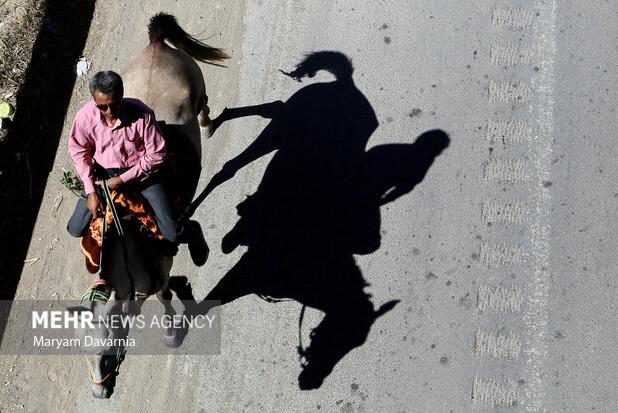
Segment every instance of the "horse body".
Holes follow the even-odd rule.
[[[194,59],[213,64],[228,57],[223,51],[204,44],[187,34],[178,24],[173,16],[160,13],[151,18],[148,28],[150,40],[149,45],[130,61],[122,74],[125,96],[141,100],[154,111],[157,120],[166,122],[163,131],[168,148],[180,153],[178,163],[181,167],[176,178],[182,182],[189,181],[189,185],[180,185],[179,196],[181,200],[190,200],[195,191],[201,168],[200,124],[204,126],[209,124],[207,100],[202,72]],[[174,260],[167,254],[162,254],[157,245],[157,240],[143,236],[135,225],[123,219],[125,228],[123,237],[114,232],[105,240],[102,261],[102,276],[113,289],[112,298],[107,302],[90,301],[90,312],[104,314],[120,311],[131,314],[138,314],[142,304],[149,296],[156,294],[165,307],[166,314],[174,315],[174,311],[170,304],[172,296],[168,287],[169,275]],[[88,357],[93,396],[101,398],[110,398],[115,382],[115,377],[120,361],[117,357],[109,355],[111,348],[100,348],[96,355]],[[95,333],[100,336],[111,337],[127,334],[129,331],[111,330],[103,326]],[[166,344],[173,347],[179,345],[182,338],[175,336],[173,331],[166,329],[164,335]],[[135,300],[129,307],[118,300]],[[168,47],[166,40],[178,48]],[[185,166],[187,158],[193,166]]]
[[[154,111],[157,119],[177,128],[189,139],[199,159],[201,158],[200,130],[198,124],[198,113],[201,125],[206,125],[209,112],[202,73],[195,61],[185,52],[171,47],[162,43],[151,43],[134,58],[130,62],[122,74],[125,90],[125,96],[139,99]]]
[[[122,223],[125,228],[122,241],[116,234],[106,240],[104,254],[104,271],[115,291],[117,299],[130,300],[133,294],[138,301],[144,299],[161,291],[166,291],[170,272],[173,262],[173,256],[162,254],[157,246],[158,240],[145,237],[132,229],[132,223],[126,221]]]

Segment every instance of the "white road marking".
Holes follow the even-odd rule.
[[[481,263],[490,267],[497,267],[511,265],[521,263],[523,255],[523,250],[521,246],[502,243],[492,244],[485,242],[481,244],[480,255],[480,261]]]
[[[472,391],[472,401],[475,403],[494,407],[501,406],[513,406],[519,403],[520,395],[516,382],[512,380],[505,380],[483,379],[475,376]]]
[[[513,81],[497,81],[492,79],[489,84],[488,97],[490,101],[495,103],[499,102],[522,103],[528,102],[531,94],[531,90],[529,85],[523,82]]]
[[[520,395],[516,382],[508,379],[504,380],[487,379],[483,379],[476,377],[473,384],[472,399],[475,404],[482,404],[494,407],[501,406],[512,406],[518,404],[520,399]]]
[[[510,287],[496,286],[494,289],[489,287],[484,284],[480,284],[478,289],[477,304],[477,308],[482,311],[493,310],[499,311],[505,313],[509,312],[513,313],[517,313],[521,311],[523,303],[523,295],[522,288],[518,287]]]
[[[523,222],[524,215],[526,211],[526,207],[524,203],[518,200],[509,200],[509,201],[492,198],[489,198],[485,200],[484,199],[481,210],[481,218],[484,223],[507,223],[514,224]]]
[[[519,336],[512,332],[507,334],[481,331],[479,330],[476,334],[474,352],[477,357],[489,357],[497,359],[505,359],[516,360],[521,352],[522,346],[522,342]]]
[[[507,120],[488,120],[486,127],[486,139],[488,144],[502,143],[504,145],[514,143],[519,144],[528,143],[530,139],[530,133],[528,124],[522,120],[511,119]]]
[[[556,50],[556,0],[537,0],[535,9],[538,16],[534,24],[534,36],[537,40],[535,56],[539,56],[538,69],[532,79],[531,86],[536,97],[529,108],[533,121],[535,133],[531,140],[531,150],[536,172],[536,180],[534,222],[530,229],[531,237],[531,250],[529,256],[531,271],[525,285],[525,294],[527,298],[526,310],[523,318],[525,323],[525,338],[524,351],[527,363],[526,370],[528,381],[526,388],[526,410],[531,411],[545,411],[546,381],[545,362],[547,358],[547,339],[549,280],[549,263],[551,232],[549,221],[549,207],[551,203],[551,190],[543,184],[551,179],[549,167],[552,157],[552,143],[554,136],[554,86],[555,78],[554,65]]]
[[[498,158],[491,158],[486,161],[484,172],[484,180],[487,181],[501,182],[518,183],[522,183],[527,181],[528,175],[527,177],[528,163],[524,160],[520,159]]]
[[[493,66],[513,66],[529,64],[532,56],[531,50],[524,48],[519,48],[510,44],[504,45],[500,45],[496,44],[491,46],[490,51],[490,61]]]
[[[523,319],[525,325],[522,337],[497,335],[479,331],[476,336],[475,355],[508,356],[513,349],[521,351],[526,364],[523,373],[527,384],[523,390],[525,397],[522,401],[516,381],[474,378],[472,397],[474,402],[491,406],[523,404],[528,411],[545,411],[546,388],[545,362],[547,358],[547,337],[549,278],[549,260],[551,233],[549,221],[550,189],[545,183],[551,180],[549,168],[552,155],[552,143],[554,136],[554,63],[556,51],[556,0],[536,0],[534,7],[527,9],[521,8],[495,7],[492,17],[492,25],[494,29],[510,28],[523,29],[531,24],[535,41],[531,49],[511,44],[493,45],[490,49],[490,64],[497,66],[514,66],[528,64],[535,58],[535,70],[529,83],[513,81],[490,81],[487,97],[492,102],[529,103],[530,126],[520,120],[488,121],[486,136],[487,144],[529,143],[529,162],[512,159],[489,159],[485,166],[484,181],[523,182],[530,178],[534,185],[529,204],[532,223],[530,229],[530,249],[526,255],[528,268],[526,282],[522,288],[501,286],[490,288],[483,284],[479,285],[477,307],[483,311],[492,309],[504,312],[520,312],[525,304]],[[484,202],[481,216],[483,221],[520,219],[524,213],[520,208],[489,199]],[[504,260],[503,256],[523,254],[517,246],[513,251],[505,244],[491,245],[484,242],[481,246],[481,262],[486,263]],[[539,17],[533,22],[533,14]]]
[[[523,28],[531,24],[532,18],[532,14],[530,10],[522,8],[513,7],[509,8],[505,7],[498,7],[493,10],[492,19],[492,26],[497,29],[506,28]]]

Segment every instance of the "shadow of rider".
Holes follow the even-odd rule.
[[[215,175],[194,204],[193,209],[216,187],[232,177],[238,170],[264,155],[276,151],[266,169],[256,192],[237,206],[240,219],[223,240],[222,249],[227,254],[241,244],[249,247],[236,264],[208,294],[204,300],[219,300],[223,304],[252,293],[263,297],[290,298],[326,314],[310,335],[311,343],[306,349],[299,349],[302,360],[302,371],[298,379],[300,389],[317,389],[334,367],[348,352],[364,343],[375,320],[395,306],[398,300],[390,301],[375,310],[369,294],[364,291],[367,284],[352,254],[370,254],[380,247],[380,206],[412,190],[422,179],[435,158],[448,145],[449,139],[443,131],[430,131],[420,137],[415,144],[382,145],[366,151],[367,142],[378,125],[374,111],[366,98],[355,85],[352,78],[353,68],[348,58],[340,52],[319,52],[308,55],[288,76],[299,80],[306,76],[313,77],[318,70],[327,70],[335,76],[336,81],[315,83],[300,89],[286,102],[226,110],[216,124],[242,116],[257,115],[274,118],[255,141],[240,154],[226,163],[220,172]]]

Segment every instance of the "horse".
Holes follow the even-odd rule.
[[[183,185],[176,185],[178,193],[177,207],[187,206],[195,193],[201,170],[201,135],[209,136],[211,123],[203,75],[196,61],[217,65],[229,56],[221,49],[212,47],[198,40],[183,30],[174,16],[159,12],[151,18],[148,26],[149,44],[130,61],[122,73],[125,97],[139,99],[152,109],[161,125],[169,153],[174,152],[177,178]],[[160,242],[151,236],[144,236],[140,226],[127,215],[118,218],[121,230],[110,228],[105,239],[101,263],[101,280],[95,283],[85,298],[90,307],[81,309],[93,312],[95,317],[112,313],[139,314],[141,306],[148,297],[155,294],[165,307],[166,314],[174,314],[171,304],[172,294],[168,286],[170,272],[173,262],[173,253],[163,255]],[[124,348],[97,348],[96,354],[87,356],[93,395],[98,398],[109,398],[113,391]],[[94,335],[106,337],[127,336],[128,330],[114,329],[99,325]],[[164,329],[165,343],[172,348],[179,345],[183,338],[173,329]]]

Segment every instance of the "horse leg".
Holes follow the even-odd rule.
[[[211,124],[211,120],[209,116],[210,112],[210,109],[208,105],[208,97],[204,92],[199,110],[198,117],[200,127],[206,128],[207,127]]]
[[[172,325],[169,325],[163,328],[163,339],[166,346],[174,348],[178,347],[182,342],[186,333],[177,328]],[[177,313],[171,304],[171,302],[173,297],[172,292],[168,287],[166,287],[158,292],[157,292],[156,296],[163,305],[165,309],[165,314],[170,321]]]
[[[175,313],[173,308],[171,305],[171,301],[173,297],[172,292],[168,287],[165,288],[156,293],[156,295],[159,300],[163,305],[165,308],[165,314],[170,315],[176,314]]]
[[[190,314],[194,313],[197,305],[195,298],[192,291],[192,287],[188,280],[187,276],[174,276],[169,278],[169,288],[176,296],[182,303],[185,313]]]
[[[335,308],[326,314],[320,323],[310,334],[310,345],[305,349],[301,349],[304,360],[302,364],[302,371],[298,377],[299,387],[304,390],[317,389],[322,385],[323,381],[332,371],[335,366],[348,352],[364,343],[369,333],[372,324],[375,319],[373,306],[362,290],[355,301],[342,303],[341,307]]]

